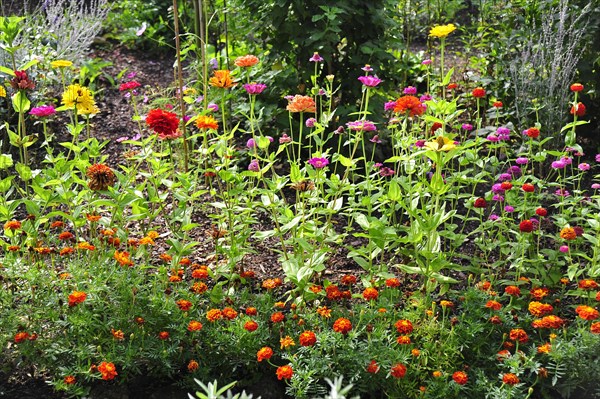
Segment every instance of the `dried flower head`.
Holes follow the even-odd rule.
[[[96,191],[102,191],[115,184],[116,177],[113,171],[107,166],[103,164],[95,164],[90,166],[87,170],[86,174],[89,179],[88,186],[91,190]]]

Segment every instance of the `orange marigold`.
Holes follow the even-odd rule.
[[[205,115],[200,115],[196,120],[196,126],[200,129],[209,129],[218,130],[218,123],[214,117]]]
[[[102,375],[102,379],[105,380],[113,380],[118,374],[116,370],[116,368],[114,364],[110,362],[103,362],[98,366],[98,370]]]
[[[490,300],[486,303],[485,307],[496,311],[501,309],[502,308],[502,304],[494,300]]]
[[[14,338],[14,342],[18,344],[19,343],[26,341],[30,336],[30,334],[26,332],[19,332],[15,334]]]
[[[317,338],[314,332],[310,331],[304,331],[304,332],[300,334],[299,341],[301,346],[312,346],[316,343],[317,339]]]
[[[406,345],[411,344],[411,340],[409,336],[404,335],[397,337],[397,343],[401,345]]]
[[[187,366],[188,371],[191,372],[192,372],[196,371],[199,367],[199,365],[197,361],[193,359],[191,360],[190,360]]]
[[[235,84],[231,78],[230,71],[228,70],[215,70],[213,76],[209,80],[210,85],[219,88],[228,89],[234,86]]]
[[[580,305],[582,306],[578,306],[575,310],[579,317],[585,320],[593,320],[597,319],[600,315],[598,311],[598,310],[586,305]]]
[[[579,280],[578,287],[581,289],[587,290],[592,289],[597,289],[599,285],[594,280],[588,279],[584,279],[580,281]]]
[[[176,303],[180,310],[185,311],[189,311],[192,307],[193,306],[192,302],[191,302],[187,300],[181,299],[177,301],[176,302]]]
[[[400,286],[400,282],[399,279],[394,277],[395,278],[390,278],[385,280],[386,287],[393,288],[399,287]]]
[[[465,372],[461,371],[457,371],[453,373],[452,378],[457,384],[461,385],[465,385],[468,381],[468,376]]]
[[[303,112],[312,113],[316,113],[316,105],[314,100],[312,97],[299,95],[295,95],[294,97],[290,99],[286,108],[289,112],[296,113]]]
[[[363,298],[366,300],[373,300],[377,299],[378,295],[379,295],[377,289],[376,289],[372,287],[367,287],[363,292]]]
[[[421,115],[424,113],[426,108],[417,97],[410,95],[405,95],[396,100],[393,111],[397,113],[405,114],[406,113],[410,116]]]
[[[165,331],[162,331],[158,333],[158,338],[162,340],[167,340],[170,336],[169,332]]]
[[[517,328],[516,329],[512,329],[509,334],[509,338],[514,341],[518,341],[517,340],[521,343],[526,343],[529,339],[527,334],[523,329]]]
[[[287,348],[291,346],[295,346],[295,342],[290,336],[286,336],[280,339],[280,348],[283,349]]]
[[[190,291],[195,293],[197,294],[201,294],[207,291],[208,290],[208,286],[205,283],[201,282],[196,282],[190,287]]]
[[[223,318],[223,314],[222,314],[221,310],[217,309],[210,309],[207,313],[206,317],[210,322],[214,322]]]
[[[253,307],[247,307],[245,313],[249,316],[253,316],[257,315],[257,308]]]
[[[270,320],[274,323],[276,323],[283,322],[285,318],[285,315],[281,312],[276,312],[271,315]]]
[[[546,343],[542,345],[537,347],[537,353],[541,353],[539,354],[545,353],[549,353],[551,350],[551,345],[550,343]]]
[[[273,350],[269,347],[262,347],[257,353],[257,361],[260,362],[264,360],[267,360],[271,358],[273,354]]]
[[[253,55],[245,55],[243,56],[237,57],[234,63],[236,66],[245,68],[255,66],[259,61],[258,57],[257,57]]]
[[[71,232],[65,231],[66,232],[62,232],[58,235],[58,239],[61,240],[65,241],[70,240],[74,238],[74,236]]]
[[[380,367],[375,360],[371,360],[371,361],[367,367],[366,370],[368,373],[375,374],[379,372]]]
[[[531,290],[530,289],[530,294],[534,299],[539,301],[540,300],[545,297],[549,294],[549,289],[547,288],[535,288]]]
[[[76,383],[76,378],[72,375],[67,375],[69,376],[65,376],[63,382],[68,385],[71,385]]]
[[[201,322],[195,320],[191,320],[188,324],[187,329],[192,332],[199,331],[203,328],[203,326]]]
[[[407,367],[404,365],[399,363],[392,366],[392,367],[389,374],[395,378],[403,378],[405,375],[407,371]]]
[[[4,225],[4,230],[16,230],[21,228],[21,222],[16,220],[10,220],[12,221],[7,221]]]
[[[277,368],[276,373],[278,380],[287,379],[291,379],[293,375],[293,371],[292,367],[288,365],[284,365]]]
[[[505,293],[512,296],[518,296],[522,293],[521,292],[518,286],[513,285],[505,287]]]
[[[317,313],[321,316],[325,318],[330,318],[331,316],[332,310],[330,309],[326,306],[321,306],[317,308]]]
[[[561,328],[564,324],[564,320],[557,316],[553,315],[543,317],[540,321],[540,327],[544,328],[555,329]]]
[[[596,323],[592,323],[590,327],[590,332],[594,334],[600,334],[600,322],[594,322]]]
[[[80,303],[84,302],[87,296],[88,295],[84,292],[80,291],[73,291],[68,297],[68,307],[72,307]]]
[[[236,318],[238,314],[233,308],[229,307],[225,307],[222,311],[223,317],[229,320],[232,320]]]
[[[534,301],[529,303],[528,309],[531,314],[536,317],[539,317],[552,313],[553,309],[552,305],[548,304],[541,303],[541,302]]]
[[[258,325],[255,321],[251,320],[244,323],[244,329],[250,332],[256,331],[258,329]]]
[[[505,373],[502,378],[503,383],[509,385],[515,385],[519,383],[520,381],[518,377],[515,374],[511,373]]]
[[[338,332],[345,335],[346,334],[352,329],[352,325],[351,321],[345,318],[338,318],[334,323],[333,327],[333,331]]]
[[[123,251],[124,252],[116,251],[115,250],[114,256],[115,260],[122,266],[133,266],[134,264],[129,257],[129,252]]]

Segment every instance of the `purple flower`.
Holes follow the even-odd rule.
[[[512,175],[509,173],[503,173],[499,175],[498,179],[500,182],[509,181],[512,179]]]
[[[265,90],[267,86],[265,84],[255,83],[251,83],[249,84],[244,84],[243,86],[246,91],[249,95],[256,95],[260,94]]]
[[[571,165],[572,163],[572,158],[570,157],[565,156],[560,159],[566,164],[564,165]]]
[[[362,70],[366,72],[370,72],[374,70],[373,69],[369,64],[366,64],[365,66],[361,68]]]
[[[528,162],[528,158],[524,157],[518,157],[515,161],[517,164],[522,165],[526,165]]]
[[[562,253],[566,253],[569,252],[569,247],[567,245],[563,245],[559,247],[559,251]]]
[[[139,133],[135,135],[130,139],[133,141],[137,141],[141,139],[141,134]]]
[[[464,124],[462,124],[461,128],[464,130],[468,131],[472,131],[473,129],[473,125],[466,123]]]
[[[566,197],[570,196],[570,192],[568,190],[564,189],[560,188],[562,189],[558,189],[555,191],[555,195],[559,196]]]
[[[288,135],[284,133],[279,139],[279,143],[282,144],[289,143],[293,140]]]
[[[191,118],[192,117],[188,115],[184,115],[183,118],[183,120],[184,122],[188,122]]]
[[[256,147],[256,143],[254,139],[252,138],[248,139],[248,140],[246,144],[246,147],[250,149]]]
[[[397,101],[389,101],[384,104],[384,111],[390,111],[394,109],[396,102]]]
[[[498,135],[499,140],[506,141],[510,139],[510,131],[508,128],[504,127],[499,127],[496,132]]]
[[[521,169],[519,166],[513,165],[507,169],[507,173],[511,174],[513,177],[517,177],[521,175],[522,173]]]
[[[273,137],[269,136],[264,136],[270,141],[268,142],[273,143],[274,141]]]
[[[126,75],[126,79],[130,80],[134,78],[137,74],[138,73],[134,71],[132,72],[131,72]]]
[[[504,194],[505,190],[503,189],[501,184],[499,183],[497,183],[493,185],[491,191],[495,194]]]
[[[213,112],[217,112],[219,110],[219,106],[218,105],[214,103],[210,103],[209,105],[208,103],[207,109]]]
[[[380,144],[382,141],[380,140],[378,135],[376,135],[372,137],[369,141],[376,144]]]
[[[500,217],[498,215],[494,214],[490,214],[490,217],[489,215],[488,220],[492,221],[496,221],[500,219]]]
[[[403,94],[409,95],[413,95],[417,94],[417,90],[416,88],[412,86],[409,86],[405,88],[404,87]]]
[[[315,124],[317,121],[316,119],[311,117],[312,118],[308,118],[305,123],[306,127],[311,128],[313,128]]]
[[[377,129],[374,123],[370,121],[366,120],[360,120],[358,121],[348,122],[346,125],[350,130],[355,131],[373,131],[377,130]]]
[[[598,189],[600,189],[600,185],[599,183],[595,183],[591,185],[591,188],[595,190]]]
[[[504,201],[505,197],[499,194],[495,194],[492,198],[493,201],[497,201],[500,202]]]
[[[422,61],[422,65],[430,65],[432,62],[432,60],[430,59],[426,59]]]
[[[320,169],[326,167],[329,163],[329,162],[326,158],[318,157],[314,157],[309,160],[308,159],[308,163],[314,167],[316,169]]]
[[[486,137],[488,141],[493,142],[498,142],[500,140],[498,136],[496,136],[493,132]]]
[[[514,207],[509,205],[507,205],[504,207],[504,211],[507,213],[515,212],[514,211]]]
[[[368,75],[369,76],[361,76],[357,79],[365,86],[370,87],[375,87],[383,81],[376,76],[372,76]]]
[[[320,96],[322,96],[326,94],[325,90],[321,88],[320,88],[317,94]]]
[[[585,171],[590,170],[591,166],[587,163],[581,163],[578,165],[578,169],[582,170],[580,171]]]
[[[219,65],[218,66],[218,62],[216,58],[212,58],[209,62],[209,64],[210,68],[214,69],[218,69]]]
[[[395,173],[395,171],[388,167],[382,167],[379,171],[380,176],[385,177],[393,176]]]
[[[248,170],[250,171],[257,172],[261,169],[260,168],[258,160],[254,159],[253,159],[248,166]]]
[[[418,148],[423,148],[425,146],[426,140],[422,139],[415,141],[415,146]]]
[[[318,52],[314,52],[313,56],[309,58],[309,61],[312,62],[322,62],[324,59],[320,56]]]
[[[294,99],[294,96],[292,95],[288,95],[284,97],[285,100],[290,101]]]
[[[373,167],[376,170],[382,167],[383,165],[382,163],[378,162],[374,164]]]
[[[116,139],[116,142],[120,142],[119,143],[124,141],[129,140],[129,137],[125,136],[121,137],[120,137]]]
[[[420,101],[423,102],[432,100],[432,96],[428,94],[423,94],[425,95],[420,96]]]
[[[343,126],[339,126],[334,132],[334,134],[343,134],[345,132],[345,128]]]
[[[31,115],[33,115],[40,118],[48,117],[56,113],[56,112],[55,108],[51,105],[45,105],[37,107],[31,109],[29,113]]]
[[[595,157],[595,161],[598,162],[600,162],[600,154],[597,154]]]
[[[551,167],[555,169],[562,169],[566,166],[565,162],[561,159],[562,160],[554,161],[551,163]]]

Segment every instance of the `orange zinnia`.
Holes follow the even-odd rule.
[[[409,116],[422,115],[425,111],[426,108],[416,96],[406,95],[396,100],[393,111],[396,113],[408,113]]]
[[[294,97],[290,99],[286,109],[290,112],[294,113],[298,112],[302,112],[315,113],[316,111],[316,105],[314,100],[312,97],[299,95],[295,95]]]
[[[250,67],[256,65],[259,61],[258,57],[257,57],[253,55],[244,55],[246,56],[241,56],[237,58],[234,62],[235,65],[239,67]]]
[[[231,78],[230,71],[228,70],[217,70],[214,72],[214,76],[209,79],[209,83],[213,86],[219,88],[228,89],[234,86],[235,84]]]
[[[218,123],[214,117],[205,115],[200,115],[196,120],[196,126],[200,129],[209,129],[218,130]]]
[[[565,240],[573,240],[577,238],[577,236],[574,228],[570,227],[564,227],[560,232],[560,237]]]

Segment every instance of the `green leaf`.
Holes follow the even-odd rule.
[[[20,177],[23,181],[27,181],[31,179],[32,177],[32,172],[30,168],[26,165],[21,163],[17,163],[15,167],[16,170]]]
[[[12,69],[2,66],[0,66],[0,72],[4,73],[10,76],[13,76],[14,78],[15,74],[14,71]]]
[[[343,166],[348,167],[350,167],[354,165],[354,161],[340,154],[339,153],[337,159]]]
[[[33,59],[24,65],[25,66],[20,67],[20,70],[26,70],[33,66],[38,64],[40,61],[37,59]]]
[[[18,113],[24,113],[30,109],[31,103],[29,99],[27,97],[22,90],[18,90],[12,97],[12,99],[13,109]]]
[[[12,155],[10,154],[0,154],[0,170],[3,170],[8,168],[12,166],[13,164]]]
[[[442,84],[442,86],[445,86],[449,84],[450,82],[450,80],[454,72],[454,68],[451,68],[448,72],[443,79]]]
[[[397,202],[401,199],[401,192],[400,188],[398,184],[395,180],[391,180],[388,187],[388,195],[387,193],[388,198],[392,201]]]

